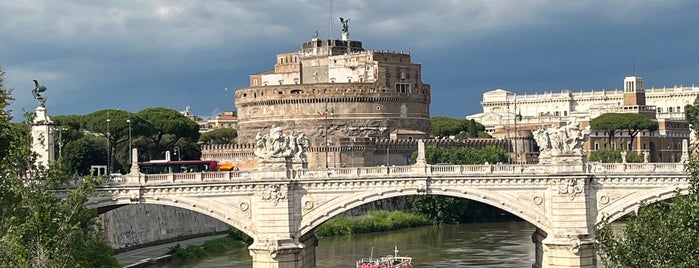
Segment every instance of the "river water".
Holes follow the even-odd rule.
[[[444,268],[449,267],[478,267],[482,268],[511,267],[531,267],[534,261],[534,246],[530,239],[535,227],[523,221],[519,222],[476,224],[466,224],[419,227],[387,232],[365,234],[341,237],[319,238],[319,244],[316,250],[316,263],[318,268],[355,267],[356,260],[370,256],[373,248],[374,257],[393,254],[393,250],[396,245],[401,256],[406,255],[413,257],[414,267]],[[247,249],[243,248],[222,256],[212,257],[195,264],[181,267],[223,267],[252,268],[251,258]]]

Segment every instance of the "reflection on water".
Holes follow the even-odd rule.
[[[364,234],[342,237],[320,238],[316,250],[317,268],[354,267],[355,261],[361,258],[370,256],[373,248],[374,256],[379,256],[393,254],[393,249],[396,245],[399,250],[399,255],[407,255],[414,258],[413,263],[415,267],[482,267],[530,267],[534,261],[534,246],[531,241],[531,235],[534,230],[533,226],[525,222],[512,222],[508,223],[469,224],[420,227],[388,232]],[[238,249],[224,256],[213,257],[193,265],[181,267],[252,267],[251,260],[247,249]]]

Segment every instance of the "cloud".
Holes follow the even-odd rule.
[[[340,36],[339,17],[349,18],[351,37],[364,42],[365,49],[409,51],[414,61],[422,63],[424,81],[432,84],[435,104],[444,95],[480,98],[479,93],[492,87],[509,86],[536,90],[540,87],[560,87],[596,88],[612,86],[625,74],[629,59],[635,57],[642,71],[672,80],[695,79],[687,74],[696,68],[696,57],[691,54],[697,43],[693,27],[699,19],[692,13],[699,5],[691,0],[624,0],[560,1],[548,0],[434,0],[355,0],[333,1],[333,21],[330,20],[330,1],[311,0],[126,0],[58,1],[24,0],[0,2],[0,37],[0,64],[6,71],[6,86],[16,87],[14,107],[33,109],[34,102],[24,89],[32,79],[39,79],[49,88],[47,105],[58,113],[88,113],[100,108],[117,107],[133,110],[153,106],[180,108],[190,103],[194,113],[208,114],[213,111],[233,109],[233,99],[223,96],[222,87],[235,88],[247,86],[249,74],[273,68],[276,54],[298,50],[301,43],[310,39],[317,29],[321,38],[329,38],[331,31],[336,39]],[[448,105],[435,105],[435,109],[450,109],[450,113],[458,113]],[[461,93],[467,87],[471,93]]]

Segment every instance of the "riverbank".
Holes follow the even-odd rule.
[[[225,234],[221,235],[217,235],[193,238],[185,240],[166,243],[143,248],[134,249],[122,252],[115,255],[116,258],[120,264],[125,267],[128,267],[135,264],[140,263],[153,261],[167,255],[169,249],[179,244],[183,246],[200,245],[209,240],[228,236]],[[143,265],[138,267],[144,267]]]

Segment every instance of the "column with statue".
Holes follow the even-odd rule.
[[[54,147],[55,127],[53,122],[48,115],[45,104],[47,98],[41,94],[48,89],[44,86],[39,84],[38,80],[34,80],[35,87],[32,91],[34,98],[39,102],[39,106],[35,110],[35,115],[32,121],[32,128],[31,132],[32,138],[32,151],[37,154],[36,163],[37,166],[42,166],[46,167],[55,160]]]

